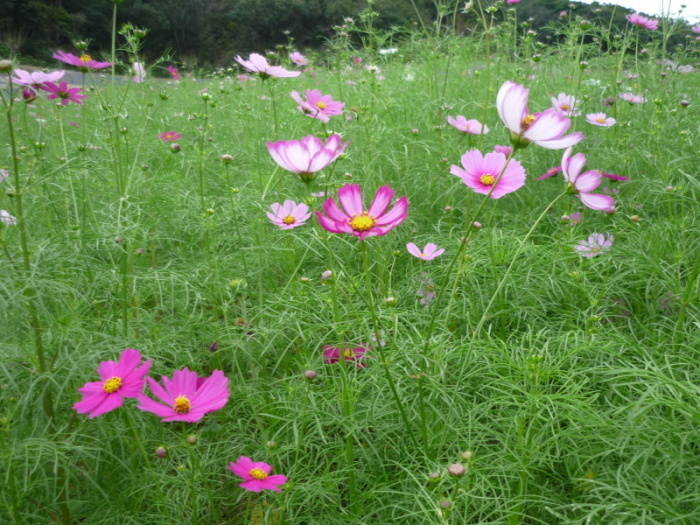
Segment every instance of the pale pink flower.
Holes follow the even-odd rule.
[[[423,250],[420,250],[416,244],[412,243],[408,243],[406,247],[409,253],[414,256],[423,260],[428,261],[432,260],[441,255],[446,251],[443,249],[438,249],[434,243],[428,243]]]
[[[594,233],[585,241],[583,241],[578,245],[573,248],[578,251],[580,255],[588,258],[599,255],[603,252],[608,251],[613,244],[614,236],[610,234],[607,240],[603,234]]]
[[[298,71],[289,71],[280,66],[271,66],[266,59],[266,58],[256,53],[250,55],[249,60],[245,60],[236,55],[235,60],[249,71],[251,72],[258,73],[262,79],[265,79],[271,77],[283,78],[296,77],[302,73]]]
[[[658,27],[658,20],[648,18],[638,14],[639,13],[634,13],[624,17],[631,23],[649,30],[656,30]]]
[[[287,482],[288,478],[282,475],[270,475],[272,468],[269,464],[262,462],[254,462],[249,458],[245,456],[240,456],[238,462],[231,462],[227,468],[245,481],[238,486],[253,492],[260,492],[263,490],[272,490],[278,492],[283,492],[278,486]]]
[[[356,184],[345,184],[338,192],[338,197],[343,209],[342,211],[331,197],[323,203],[324,216],[321,212],[315,212],[320,225],[328,231],[335,233],[347,233],[358,237],[363,240],[370,236],[382,236],[387,234],[390,230],[399,225],[408,217],[408,201],[405,196],[401,197],[390,211],[387,211],[394,195],[394,190],[387,186],[380,187],[369,209],[365,209],[360,186]]]
[[[59,85],[57,85],[51,82],[47,82],[41,86],[41,89],[48,92],[47,99],[50,100],[61,98],[60,104],[64,106],[68,105],[71,101],[82,105],[82,99],[87,99],[88,97],[80,93],[81,88],[69,88],[67,82],[61,81]]]
[[[160,139],[165,142],[174,142],[179,140],[182,138],[182,134],[174,131],[169,131],[161,134],[159,136]]]
[[[507,81],[501,87],[498,92],[496,105],[500,117],[510,131],[513,144],[519,147],[524,147],[531,142],[548,149],[562,149],[573,145],[583,140],[584,136],[581,132],[564,135],[571,125],[571,121],[552,107],[541,113],[530,113],[527,106],[529,95],[529,90],[523,86],[513,82]]]
[[[300,105],[296,108],[305,115],[322,121],[327,123],[331,116],[342,115],[344,103],[338,101],[334,101],[330,95],[322,95],[319,90],[307,90],[305,94],[306,100],[303,99],[297,91],[292,91],[290,96]]]
[[[327,345],[323,347],[323,361],[327,364],[334,364],[342,360],[343,361],[351,362],[358,368],[364,368],[367,366],[365,362],[367,349],[361,346],[356,348],[344,347],[343,348],[333,347]]]
[[[53,58],[68,64],[78,67],[84,72],[86,72],[92,69],[103,69],[112,65],[110,62],[101,62],[93,60],[89,54],[83,54],[79,57],[59,50],[52,55]]]
[[[311,215],[309,211],[309,206],[304,203],[297,203],[291,200],[285,200],[283,204],[275,203],[271,205],[272,212],[266,212],[268,217],[272,223],[284,230],[295,228],[304,225]]]
[[[176,81],[180,79],[180,75],[178,69],[171,65],[167,67],[167,70],[171,76]]]
[[[647,101],[644,97],[630,93],[622,93],[618,96],[624,100],[632,104],[635,104],[646,103]]]
[[[418,290],[416,291],[416,295],[421,296],[420,304],[425,306],[425,307],[429,306],[436,296],[435,283],[427,272],[423,272],[420,277],[418,281],[420,286]]]
[[[700,33],[700,26],[694,26],[691,28],[692,32],[696,33]]]
[[[504,154],[507,157],[511,156],[512,152],[512,148],[509,146],[500,145],[496,145],[495,144],[494,149],[495,152]]]
[[[331,164],[343,153],[349,142],[341,143],[341,136],[334,134],[324,143],[315,136],[310,135],[300,140],[289,141],[267,142],[268,151],[277,164],[288,171],[299,174],[302,180],[312,180],[315,173]]]
[[[7,211],[5,210],[0,210],[0,222],[4,223],[4,224],[9,226],[16,225],[17,221],[18,220]]]
[[[506,166],[507,159],[504,154],[495,152],[488,153],[484,156],[479,150],[470,150],[461,157],[463,169],[455,165],[451,166],[450,173],[461,178],[464,183],[478,193],[489,195],[492,199],[497,199],[520,188],[524,185],[526,176],[525,170],[519,162],[511,159]]]
[[[467,120],[464,116],[458,115],[455,119],[450,116],[447,117],[447,122],[460,131],[466,134],[476,134],[474,135],[486,134],[489,132],[489,128],[474,119]]]
[[[133,82],[137,83],[141,83],[145,80],[146,76],[146,71],[142,64],[138,62],[132,63],[132,67],[134,74],[132,78]]]
[[[65,74],[65,71],[55,71],[48,73],[38,72],[40,71],[30,72],[19,69],[15,69],[13,74],[17,75],[17,78],[12,77],[12,82],[16,84],[28,86],[39,90],[46,82],[50,82],[54,83],[62,79]]]
[[[595,170],[591,170],[581,173],[586,163],[586,156],[582,153],[578,153],[573,156],[570,156],[572,149],[570,146],[565,152],[562,159],[562,172],[565,179],[576,192],[582,203],[586,206],[592,209],[601,211],[610,212],[614,210],[614,199],[606,195],[590,193],[601,184],[602,174]]]
[[[578,105],[579,103],[575,97],[561,93],[556,97],[552,97],[551,99],[554,109],[564,114],[568,117],[573,117],[580,116],[581,112],[578,109]]]
[[[609,117],[604,113],[592,113],[586,115],[587,122],[594,125],[602,127],[608,127],[612,126],[616,123],[616,119]]]
[[[300,53],[296,51],[295,51],[291,53],[290,52],[289,57],[296,65],[300,66],[304,66],[308,65],[308,59],[305,57]]]

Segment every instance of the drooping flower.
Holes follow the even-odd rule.
[[[61,98],[61,105],[65,106],[69,104],[70,101],[80,104],[84,103],[81,101],[88,98],[87,96],[80,94],[81,88],[69,88],[67,82],[61,81],[59,85],[57,85],[51,82],[47,82],[41,86],[41,89],[48,92],[47,99],[50,100]]]
[[[557,167],[552,167],[547,170],[543,175],[537,178],[537,180],[544,180],[553,176],[560,172],[561,172],[561,166],[555,166]]]
[[[171,65],[167,67],[167,70],[171,76],[175,81],[180,80],[180,75],[178,69]]]
[[[638,104],[647,102],[647,101],[644,97],[630,93],[622,93],[618,96],[624,100],[632,104]]]
[[[367,349],[362,346],[353,348],[349,347],[340,348],[327,345],[323,347],[323,359],[325,364],[334,364],[342,360],[343,361],[351,362],[358,368],[364,368],[368,365],[364,361],[367,357],[366,355]]]
[[[529,90],[523,86],[507,80],[500,88],[497,97],[497,109],[501,119],[511,132],[511,139],[514,146],[523,148],[531,142],[548,149],[562,149],[576,144],[585,138],[582,132],[576,132],[565,136],[572,122],[562,114],[553,108],[548,109],[541,113],[530,113],[527,107],[529,95]]]
[[[328,231],[335,233],[346,233],[351,234],[363,240],[370,236],[382,236],[387,234],[390,230],[399,225],[408,217],[408,201],[405,196],[401,197],[390,211],[387,211],[394,195],[394,190],[388,185],[379,188],[369,209],[364,208],[361,187],[356,184],[345,184],[338,192],[338,198],[344,210],[339,209],[333,198],[327,199],[322,206],[326,216],[320,212],[315,212],[320,225]]]
[[[161,134],[159,136],[160,139],[165,142],[174,142],[179,140],[182,138],[182,134],[174,131],[169,131]]]
[[[22,99],[25,103],[29,104],[36,100],[38,96],[35,90],[30,87],[26,87],[22,89]]]
[[[455,165],[451,166],[450,173],[461,178],[464,183],[478,193],[489,195],[492,199],[497,199],[520,188],[524,185],[526,176],[525,170],[517,160],[511,159],[506,166],[507,159],[504,154],[495,152],[488,153],[484,156],[479,150],[470,150],[461,157],[463,169]]]
[[[245,456],[240,456],[237,462],[231,462],[227,468],[245,481],[238,486],[253,492],[260,492],[263,490],[272,490],[278,492],[282,492],[279,486],[287,482],[288,478],[282,475],[270,475],[272,468],[269,464],[262,462],[254,462],[249,458]]]
[[[476,134],[474,135],[486,134],[489,132],[489,128],[474,119],[467,120],[463,115],[457,115],[456,119],[449,116],[447,118],[448,123],[460,131],[467,134]]]
[[[562,172],[565,179],[574,190],[584,205],[592,209],[601,211],[610,212],[614,211],[614,199],[607,195],[590,193],[601,184],[602,174],[595,170],[591,170],[581,173],[586,163],[586,157],[582,152],[571,156],[572,147],[568,147],[562,158]]]
[[[19,85],[24,85],[36,89],[40,89],[45,82],[50,82],[54,83],[62,79],[65,74],[65,71],[55,71],[47,73],[39,72],[40,71],[30,72],[19,69],[15,69],[13,74],[17,75],[17,78],[12,77],[12,82]]]
[[[132,80],[136,83],[141,83],[145,80],[146,76],[146,71],[142,64],[138,62],[132,63],[132,67],[134,74]]]
[[[0,222],[4,223],[4,224],[9,226],[16,225],[17,221],[18,220],[7,211],[5,210],[0,210]]]
[[[72,408],[81,414],[88,414],[91,419],[122,406],[124,398],[135,398],[142,392],[145,378],[149,371],[152,363],[150,359],[141,364],[141,353],[134,349],[125,349],[120,355],[118,362],[112,361],[102,361],[97,370],[101,380],[96,382],[88,382],[78,390],[82,395],[82,400],[75,403]]]
[[[79,68],[84,72],[94,69],[96,70],[103,69],[112,65],[110,62],[101,62],[93,60],[89,54],[83,54],[79,57],[59,50],[52,55],[52,57],[60,61]]]
[[[658,27],[658,20],[645,17],[637,13],[633,13],[625,17],[630,23],[644,28],[650,30],[656,30]]]
[[[554,97],[551,99],[554,109],[562,113],[568,117],[573,117],[580,116],[581,112],[578,109],[579,102],[575,97],[561,93],[556,98]]]
[[[304,100],[297,91],[292,91],[290,96],[300,105],[296,108],[310,118],[314,118],[326,123],[329,121],[330,116],[342,115],[342,111],[345,103],[334,101],[330,95],[322,95],[320,90],[307,90],[305,94],[306,99]]]
[[[616,123],[616,119],[609,117],[604,113],[592,113],[586,115],[587,122],[594,125],[604,127],[608,127],[612,126]]]
[[[585,241],[583,241],[578,245],[574,247],[579,253],[581,255],[588,258],[599,255],[603,252],[608,251],[613,244],[614,236],[610,234],[607,240],[603,234],[594,233]]]
[[[291,200],[285,200],[283,204],[275,203],[271,205],[272,213],[266,212],[268,217],[272,223],[284,230],[295,228],[304,225],[311,215],[309,211],[309,206],[304,203],[297,203]]]
[[[267,142],[267,148],[274,161],[283,168],[291,172],[296,173],[305,181],[313,180],[314,174],[332,163],[343,153],[349,142],[341,143],[341,136],[334,134],[324,143],[315,136],[310,135],[300,140],[271,142]]]
[[[441,255],[445,252],[445,249],[438,249],[435,243],[428,243],[423,250],[420,250],[416,244],[412,243],[408,243],[406,247],[410,254],[414,256],[423,260],[428,261],[432,260]]]
[[[249,56],[249,60],[245,60],[239,56],[235,56],[235,60],[250,72],[258,73],[263,80],[271,77],[283,78],[296,77],[302,73],[298,71],[289,71],[280,66],[270,66],[266,58],[256,53],[254,53]]]
[[[203,377],[198,377],[197,373],[186,368],[174,372],[172,380],[162,375],[162,386],[156,381],[151,378],[147,378],[148,385],[155,396],[161,400],[162,404],[141,393],[137,396],[139,401],[138,409],[151,412],[162,418],[163,422],[179,421],[190,422],[198,422],[208,413],[214,412],[224,407],[228,400],[229,395],[228,380],[222,371],[216,369],[209,378]]]
[[[308,59],[305,57],[300,53],[296,51],[295,51],[291,53],[290,52],[289,57],[296,65],[300,66],[304,66],[308,65]]]

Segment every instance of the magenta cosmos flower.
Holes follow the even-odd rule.
[[[585,257],[592,257],[600,254],[605,251],[608,251],[613,244],[614,236],[610,235],[607,240],[603,234],[595,233],[588,237],[588,241],[583,241],[574,248],[579,252],[579,254]]]
[[[568,117],[573,117],[580,116],[581,112],[578,109],[578,105],[579,103],[575,97],[561,93],[555,98],[554,96],[551,100],[554,108]]]
[[[647,102],[647,101],[644,97],[630,93],[622,93],[618,96],[624,100],[632,104],[638,104]]]
[[[309,211],[309,206],[304,203],[297,203],[291,200],[285,200],[283,204],[275,203],[271,205],[272,213],[267,212],[267,215],[271,222],[284,230],[289,229],[304,225],[311,215]]]
[[[283,168],[300,176],[302,180],[308,181],[314,179],[314,174],[332,163],[343,153],[349,142],[341,143],[341,137],[335,134],[330,136],[325,144],[315,136],[309,135],[301,140],[270,142],[266,143],[268,150],[275,162]]]
[[[81,88],[69,88],[67,82],[63,81],[58,85],[51,82],[47,82],[41,86],[41,89],[48,92],[47,99],[50,100],[61,98],[61,103],[64,106],[68,105],[71,101],[82,105],[82,99],[87,99],[87,96],[80,94]]]
[[[263,56],[255,53],[250,55],[249,60],[245,60],[236,55],[235,60],[250,72],[258,73],[262,79],[266,79],[270,77],[285,78],[299,76],[301,73],[297,71],[289,71],[280,66],[271,66]]]
[[[296,51],[295,51],[291,53],[290,52],[289,57],[296,65],[300,66],[304,66],[308,65],[308,59],[305,57],[300,53]]]
[[[338,192],[338,197],[343,209],[342,211],[336,204],[333,198],[327,199],[323,205],[324,215],[320,212],[315,212],[320,225],[328,231],[335,233],[346,233],[351,234],[363,240],[370,236],[382,236],[387,234],[390,230],[399,225],[408,217],[408,201],[405,196],[401,197],[390,211],[387,211],[394,195],[394,190],[388,185],[379,188],[369,209],[365,209],[360,186],[356,184],[345,184]]]
[[[253,492],[260,492],[263,490],[272,490],[278,492],[283,492],[278,486],[287,482],[288,478],[282,475],[270,475],[272,468],[269,464],[262,462],[254,462],[249,458],[245,456],[240,456],[238,462],[231,462],[228,469],[238,476],[246,480],[238,486]]]
[[[101,62],[93,60],[89,54],[83,54],[79,57],[72,54],[61,51],[58,51],[51,56],[60,61],[79,68],[84,72],[86,72],[92,69],[103,69],[112,65],[110,62]]]
[[[457,115],[456,119],[449,116],[447,118],[448,123],[460,131],[466,134],[473,134],[477,135],[486,134],[489,132],[489,128],[474,119],[467,120],[463,115]]]
[[[307,90],[305,94],[306,99],[304,100],[297,91],[292,91],[291,96],[299,105],[297,109],[309,117],[317,119],[327,124],[331,116],[342,115],[343,111],[344,103],[338,101],[334,101],[330,95],[322,95],[319,90]]]
[[[625,17],[630,23],[644,28],[650,30],[656,30],[658,27],[658,20],[648,18],[638,14],[639,13],[633,13]]]
[[[12,78],[13,83],[28,86],[39,90],[46,82],[50,82],[54,83],[62,79],[65,74],[65,71],[55,71],[48,73],[38,72],[30,72],[19,69],[15,69],[13,74],[17,75],[17,78]]]
[[[500,117],[511,132],[511,139],[514,146],[523,148],[531,142],[548,149],[562,149],[574,145],[583,140],[584,136],[580,131],[565,136],[572,122],[562,114],[553,108],[548,109],[541,113],[530,113],[527,106],[529,95],[529,90],[523,86],[513,82],[507,81],[500,88],[497,97],[497,109]]]
[[[182,134],[174,131],[169,131],[161,134],[159,136],[160,139],[165,142],[174,142],[181,139],[182,138]]]
[[[609,117],[604,113],[592,113],[586,115],[586,119],[588,123],[598,126],[603,127],[608,127],[612,126],[616,123],[616,119]]]
[[[428,261],[432,260],[441,255],[446,251],[443,249],[437,249],[437,245],[433,243],[428,243],[423,250],[420,250],[416,244],[412,243],[408,243],[406,247],[409,253],[414,256],[423,260]]]
[[[492,199],[497,199],[520,188],[524,185],[526,176],[525,170],[517,160],[510,160],[506,166],[507,159],[504,154],[495,152],[487,153],[484,157],[479,150],[470,150],[461,157],[463,169],[455,165],[451,166],[450,173],[461,178],[464,183],[478,193],[489,195]]]
[[[162,418],[164,422],[176,421],[193,422],[198,422],[208,413],[217,411],[226,405],[229,395],[228,380],[220,370],[215,370],[209,378],[203,377],[198,377],[197,373],[186,368],[174,372],[172,380],[162,375],[163,386],[151,378],[147,378],[148,385],[155,396],[162,400],[162,404],[141,393],[137,395],[139,402],[138,409],[151,412]]]
[[[180,79],[180,75],[178,69],[171,65],[167,67],[167,70],[171,76],[176,81]]]
[[[367,366],[365,362],[367,349],[361,346],[356,348],[344,347],[343,348],[333,347],[327,345],[323,347],[323,359],[325,364],[334,364],[342,360],[343,361],[351,362],[358,368],[364,368]]]
[[[102,361],[97,370],[101,380],[96,382],[88,382],[78,390],[83,396],[82,400],[73,404],[73,409],[82,414],[88,414],[91,419],[122,406],[125,397],[134,398],[141,394],[146,376],[152,363],[150,359],[141,364],[141,353],[134,349],[125,349],[120,355],[118,362],[112,361]]]
[[[552,167],[547,170],[544,174],[537,178],[537,180],[544,180],[553,176],[562,171],[562,170],[560,166],[555,166],[557,167]]]
[[[565,179],[574,190],[584,205],[595,210],[609,212],[614,211],[614,199],[607,195],[590,193],[601,184],[602,174],[595,170],[591,170],[581,173],[586,163],[586,156],[582,153],[578,153],[573,156],[570,156],[572,148],[570,147],[565,152],[562,159],[562,172]]]

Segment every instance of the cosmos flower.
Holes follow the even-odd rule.
[[[501,153],[508,157],[512,154],[512,148],[509,146],[499,145],[495,145],[494,147],[494,151],[498,153]]]
[[[179,140],[182,138],[182,134],[174,131],[169,131],[159,135],[159,137],[162,141],[167,142],[174,142]]]
[[[254,462],[249,458],[245,456],[240,456],[237,462],[231,462],[227,468],[245,481],[238,486],[253,492],[260,492],[263,490],[272,490],[278,492],[283,492],[278,486],[287,482],[288,478],[282,475],[270,475],[272,468],[269,464],[262,462]]]
[[[362,346],[354,348],[346,347],[340,348],[327,345],[323,347],[323,359],[325,364],[334,364],[342,360],[343,361],[351,362],[358,368],[364,368],[367,366],[365,362],[367,349]]]
[[[283,204],[275,203],[271,205],[272,213],[266,212],[268,217],[272,223],[284,230],[295,228],[304,225],[311,215],[309,211],[309,206],[304,203],[297,203],[291,200],[285,200]]]
[[[315,136],[310,135],[300,140],[271,142],[267,142],[267,148],[274,161],[283,168],[299,175],[301,179],[306,181],[313,180],[315,173],[331,164],[343,153],[349,142],[341,143],[341,136],[334,134],[324,143]]]
[[[495,152],[488,153],[484,156],[479,150],[470,150],[461,157],[463,169],[455,165],[451,166],[450,173],[461,178],[464,183],[478,193],[489,195],[492,199],[497,199],[520,188],[524,185],[526,176],[525,170],[517,160],[510,160],[506,166],[507,159],[504,154]]]
[[[178,69],[171,65],[167,67],[167,70],[171,76],[175,81],[180,80],[180,75]]]
[[[59,50],[52,55],[52,57],[58,60],[81,69],[81,71],[86,72],[92,69],[98,70],[103,69],[112,65],[110,62],[101,62],[93,60],[89,54],[83,54],[79,57]]]
[[[614,210],[614,199],[606,195],[590,193],[600,185],[602,177],[601,173],[591,170],[581,173],[586,163],[586,157],[582,152],[571,156],[572,147],[568,147],[562,158],[562,172],[565,179],[574,190],[584,205],[592,209],[601,211],[610,212]]]
[[[132,80],[136,83],[141,83],[145,80],[146,76],[146,71],[142,64],[138,62],[132,63],[132,67],[134,74]]]
[[[555,166],[557,167],[552,167],[547,170],[543,175],[537,178],[537,180],[544,180],[553,176],[562,171],[560,166]]]
[[[633,13],[625,17],[630,23],[644,28],[650,30],[656,30],[658,27],[658,20],[648,18],[638,14],[639,13]]]
[[[308,117],[315,118],[327,124],[331,116],[342,115],[344,103],[338,101],[334,101],[330,95],[322,95],[320,90],[307,90],[305,94],[306,99],[304,100],[297,91],[292,91],[290,96],[300,105],[296,108]]]
[[[141,364],[141,353],[134,349],[125,349],[120,355],[118,362],[112,361],[102,361],[97,370],[101,380],[96,382],[88,382],[78,390],[82,395],[82,400],[75,403],[72,408],[81,414],[88,414],[91,419],[122,406],[124,398],[135,398],[142,392],[145,378],[149,371],[152,363],[150,359]]]
[[[433,243],[428,243],[423,250],[420,250],[416,244],[412,243],[408,243],[406,247],[409,253],[414,256],[423,260],[428,261],[432,260],[441,255],[446,251],[443,249],[437,249],[437,246]]]
[[[638,104],[647,102],[647,101],[644,97],[630,93],[620,93],[619,96],[624,100],[632,104]]]
[[[602,127],[608,127],[612,126],[616,123],[616,119],[609,117],[604,113],[591,113],[586,115],[587,122],[594,125]]]
[[[363,240],[370,236],[382,236],[387,234],[390,230],[399,225],[408,217],[408,201],[405,196],[401,197],[390,211],[387,211],[395,192],[388,186],[381,186],[368,210],[364,208],[361,187],[356,184],[345,184],[338,192],[338,198],[344,210],[339,209],[333,198],[327,199],[322,206],[326,216],[317,210],[316,215],[320,225],[325,229],[333,233],[347,233],[358,237]]]
[[[604,234],[594,233],[585,241],[583,241],[578,245],[573,248],[578,251],[580,255],[588,258],[599,255],[603,252],[608,251],[611,247],[615,236],[611,235],[606,239]]]
[[[238,56],[234,57],[236,61],[249,71],[254,73],[258,73],[263,80],[271,77],[283,78],[296,77],[302,73],[298,71],[289,71],[280,66],[271,66],[264,57],[256,53],[250,55],[249,60],[245,60]]]
[[[36,89],[40,89],[46,82],[50,82],[54,83],[62,79],[65,74],[65,71],[56,71],[45,73],[37,71],[35,72],[30,72],[19,69],[15,69],[13,74],[17,75],[17,78],[12,77],[12,82],[19,85],[24,85]]]
[[[162,386],[152,378],[147,378],[148,385],[154,395],[161,400],[162,404],[141,393],[137,397],[139,402],[138,409],[151,412],[162,418],[163,422],[179,421],[190,422],[199,422],[205,414],[217,411],[226,405],[229,396],[228,379],[221,370],[215,370],[209,378],[203,377],[198,377],[197,373],[185,368],[174,372],[172,380],[162,375]]]
[[[580,131],[565,136],[572,122],[554,108],[550,108],[541,113],[530,113],[527,106],[530,91],[524,86],[508,81],[503,84],[499,90],[496,103],[498,112],[501,119],[511,132],[511,139],[514,146],[519,147],[525,147],[531,142],[548,149],[562,149],[574,145],[583,140],[584,136]]]
[[[51,82],[47,82],[41,86],[41,89],[48,92],[47,99],[50,100],[61,98],[61,105],[65,106],[69,104],[71,101],[82,105],[82,99],[87,99],[87,96],[80,94],[81,88],[69,88],[67,82],[63,81],[58,85]]]
[[[476,134],[474,135],[486,134],[489,132],[489,128],[474,119],[467,120],[463,115],[457,115],[456,119],[449,116],[447,118],[448,123],[460,131],[467,134]]]
[[[561,93],[556,98],[552,96],[551,100],[554,108],[568,117],[573,117],[580,116],[581,112],[577,110],[579,103],[575,97]]]
[[[629,177],[617,174],[604,172],[603,171],[602,176],[612,180],[619,181],[625,181],[629,180]]]
[[[304,66],[308,65],[308,59],[305,57],[300,53],[296,51],[295,51],[291,53],[290,52],[289,57],[296,65],[300,66]]]

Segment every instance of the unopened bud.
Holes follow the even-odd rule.
[[[271,449],[275,449],[278,447],[278,443],[275,441],[271,440],[266,443],[266,446]]]
[[[474,221],[472,224],[472,228],[475,230],[479,230],[483,227],[481,223],[477,221]]]
[[[385,304],[389,306],[392,306],[396,304],[397,303],[397,299],[395,297],[391,296],[385,299]]]
[[[683,107],[688,107],[690,104],[688,100],[683,99],[683,100],[680,101],[680,105]]]
[[[229,162],[230,164],[233,160],[233,156],[229,154],[225,154],[221,156],[221,161],[228,164]]]
[[[219,350],[219,346],[218,343],[214,342],[211,342],[208,347],[209,351],[213,353]]]
[[[175,143],[172,143],[170,147],[172,153],[179,153],[181,150],[181,148],[179,144]]]
[[[331,270],[327,270],[322,273],[321,278],[323,281],[327,281],[331,279],[333,277],[333,273]]]
[[[189,445],[193,445],[197,444],[198,440],[198,437],[195,435],[191,435],[187,437],[187,442]]]
[[[162,447],[157,447],[155,454],[158,458],[163,459],[167,457],[168,455],[168,450],[164,447],[160,446]]]
[[[450,465],[448,468],[448,472],[451,476],[456,477],[461,477],[466,473],[466,469],[465,468],[462,464],[457,463]]]
[[[443,509],[447,509],[451,506],[451,502],[448,500],[441,500],[439,504],[440,508]]]
[[[311,370],[308,370],[304,372],[304,377],[308,380],[312,380],[316,378],[317,377],[317,373],[315,371]]]
[[[4,59],[6,60],[0,60],[0,72],[3,73],[10,73],[14,70],[14,65],[12,61],[10,60]]]
[[[439,472],[433,472],[428,475],[429,480],[434,481],[438,481],[440,478],[441,477]]]
[[[635,223],[639,223],[641,220],[641,218],[637,215],[632,215],[631,217],[630,215],[630,220]]]
[[[463,452],[462,456],[461,456],[463,460],[468,461],[472,458],[473,454],[472,451],[466,451],[464,452]]]

